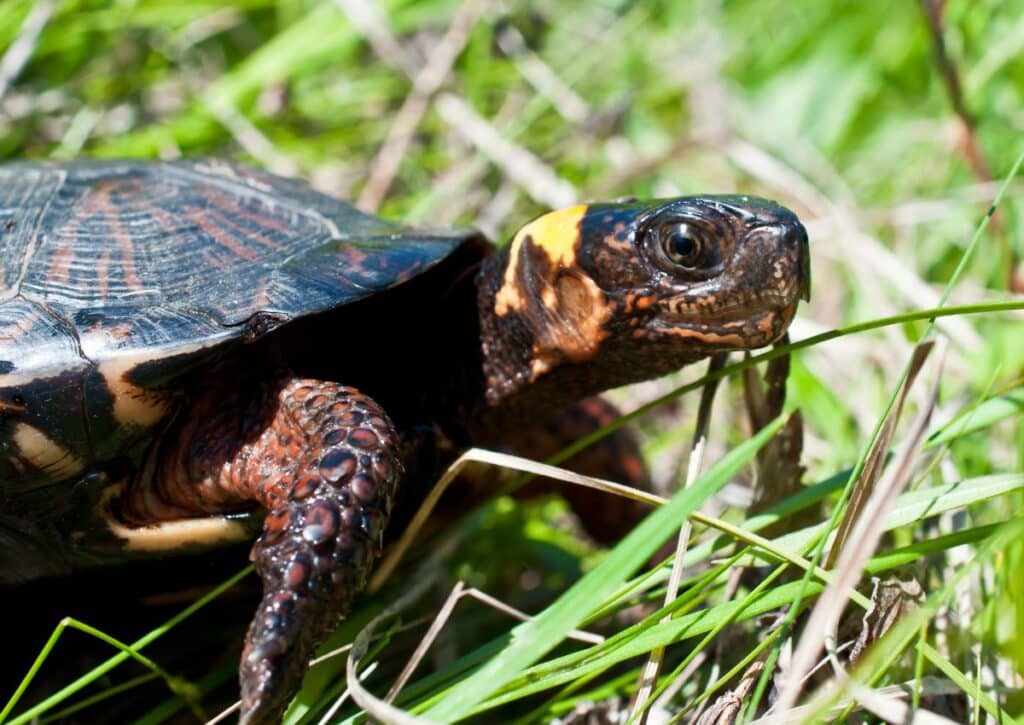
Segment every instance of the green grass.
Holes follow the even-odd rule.
[[[739,682],[752,656],[769,656],[790,633],[799,641],[804,619],[794,618],[792,631],[775,629],[761,615],[812,608],[825,582],[796,568],[769,575],[787,559],[808,567],[825,521],[845,511],[843,488],[865,454],[928,318],[963,259],[967,261],[949,296],[950,313],[937,318],[933,336],[949,341],[936,411],[865,574],[917,579],[925,602],[856,668],[859,680],[877,688],[910,681],[913,702],[957,720],[1024,714],[1024,595],[1020,582],[1024,452],[1024,262],[1023,179],[1010,177],[1024,142],[1024,1],[948,0],[941,14],[942,38],[958,91],[945,74],[925,12],[918,2],[549,2],[463,3],[444,0],[371,0],[383,21],[375,42],[332,1],[58,1],[34,43],[22,25],[37,1],[3,0],[0,4],[0,56],[20,40],[30,52],[0,102],[0,158],[227,155],[308,180],[323,191],[377,207],[365,188],[388,136],[406,139],[378,211],[415,223],[479,225],[500,241],[553,202],[738,190],[775,198],[799,212],[811,234],[815,294],[791,329],[795,340],[862,323],[844,336],[817,338],[795,350],[785,409],[803,413],[805,484],[796,501],[754,514],[727,495],[696,503],[735,528],[720,534],[698,521],[678,600],[661,610],[667,568],[586,590],[597,574],[619,561],[641,562],[653,539],[629,540],[607,555],[564,530],[560,502],[491,502],[450,532],[462,541],[431,574],[435,595],[462,579],[540,618],[521,627],[480,604],[462,603],[395,703],[410,712],[537,723],[563,716],[584,700],[629,702],[648,649],[668,648],[657,690],[676,693],[659,705],[685,719]],[[674,393],[703,374],[698,369],[615,393],[626,411],[660,399],[635,420],[660,485],[674,491],[695,421],[697,398]],[[403,68],[418,70],[457,20],[475,15],[460,52],[411,125],[392,128],[414,85]],[[425,629],[416,620],[437,610],[437,602],[424,595],[367,661],[381,663],[365,685],[381,697]],[[718,395],[706,468],[751,437],[737,376]],[[110,694],[82,716],[111,719],[145,669],[124,663],[49,709],[50,715],[82,698]],[[314,722],[344,686],[344,657],[315,667],[292,715]],[[233,693],[229,661],[165,661],[142,649],[173,677],[186,670],[210,706]],[[82,675],[75,640],[60,644],[15,716]],[[331,641],[344,645],[422,568],[422,552],[376,597],[367,597]],[[803,693],[824,719],[838,717],[846,695],[828,690],[828,665]],[[935,374],[928,367],[912,390],[890,449],[899,451]],[[167,686],[148,684],[152,723],[186,708]],[[585,646],[562,639],[579,621],[609,636],[603,644]],[[0,698],[13,691],[37,653],[29,652],[0,683]],[[479,120],[520,152],[510,157],[478,134]],[[187,618],[170,630],[180,641],[205,637],[200,625]],[[127,621],[108,638],[129,643],[141,633]],[[732,563],[761,566],[730,587]],[[929,692],[930,676],[958,692],[941,700]],[[589,601],[566,605],[583,586]],[[997,213],[985,216],[1005,181]],[[750,484],[749,466],[732,481]],[[236,642],[248,614],[237,613]],[[358,718],[349,702],[338,717]],[[757,692],[755,672],[744,703]]]

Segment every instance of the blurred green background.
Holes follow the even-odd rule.
[[[792,330],[796,339],[840,325],[933,306],[1024,143],[1024,2],[991,0],[833,2],[764,0],[607,2],[380,0],[206,2],[202,0],[2,0],[0,9],[0,158],[229,156],[308,181],[320,190],[409,223],[476,224],[499,241],[547,207],[601,198],[743,191],[778,199],[802,215],[811,234],[815,288]],[[1024,321],[1019,313],[947,318],[938,327],[949,344],[937,425],[996,395],[1011,401],[1006,411],[957,441],[921,479],[933,482],[1024,470],[1021,377],[1024,372]],[[788,403],[805,414],[808,480],[819,480],[851,466],[864,446],[920,327],[910,324],[818,346],[794,360]],[[1024,291],[1021,180],[1014,180],[952,300],[974,302],[1008,299]],[[963,624],[965,653],[976,642],[992,643],[1020,666],[1024,619],[1008,563],[1021,559],[1017,548],[985,569],[993,588],[976,603],[985,625]],[[644,441],[660,486],[674,488],[696,405],[688,400],[643,420]],[[518,555],[575,577],[580,545],[505,503],[481,526],[546,544]],[[724,405],[711,457],[748,434],[739,405]],[[1000,522],[1020,514],[1020,495],[1013,494],[971,509],[972,522]],[[501,579],[493,537],[460,572],[488,583]],[[662,381],[617,394],[627,409],[673,386]],[[893,538],[906,544],[920,532],[912,527]]]

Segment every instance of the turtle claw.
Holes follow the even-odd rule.
[[[248,631],[239,669],[242,706],[241,722],[253,724],[278,723],[290,701],[300,687],[309,662],[318,647],[348,611],[355,596],[363,587],[379,548],[367,542],[356,550],[347,550],[354,555],[348,562],[335,561],[336,557],[310,556],[303,542],[289,552],[276,556],[263,547],[261,539],[252,550],[264,583],[265,592]],[[281,542],[291,550],[295,543],[294,539]]]
[[[240,722],[252,725],[279,722],[293,694],[299,689],[313,646],[313,638],[310,628],[294,617],[295,599],[279,592],[264,598],[250,627],[239,668],[242,705]]]

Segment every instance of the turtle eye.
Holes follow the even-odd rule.
[[[686,270],[694,270],[698,267],[704,252],[704,241],[698,231],[689,224],[681,222],[666,225],[662,228],[659,235],[662,249],[667,258],[674,264]]]

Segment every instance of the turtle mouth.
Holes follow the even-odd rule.
[[[795,296],[772,295],[771,305],[767,304],[768,300],[762,300],[761,304],[734,304],[703,313],[690,312],[678,315],[661,314],[649,323],[649,330],[655,334],[667,338],[673,338],[715,349],[750,349],[764,347],[771,344],[781,337],[794,317],[799,302]]]
[[[722,300],[723,294],[710,294],[695,298],[690,296],[665,299],[660,305],[655,322],[656,326],[674,327],[680,324],[698,326],[706,325],[717,326],[733,326],[740,325],[758,316],[779,314],[796,307],[799,298],[806,299],[807,291],[802,283],[785,289],[769,288],[752,291],[744,295]]]

